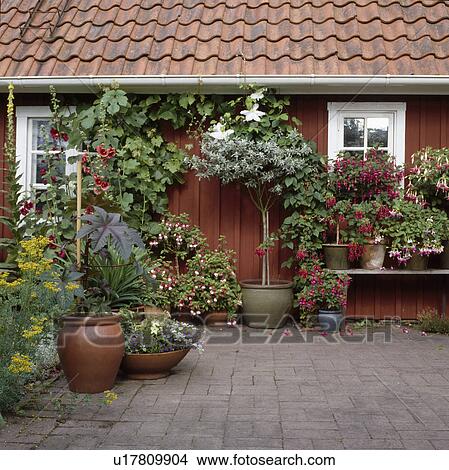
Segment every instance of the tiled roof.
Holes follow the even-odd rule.
[[[58,76],[95,75],[220,75],[243,74],[251,75],[324,74],[434,74],[449,75],[449,1],[421,0],[143,0],[2,0],[0,4],[0,76],[23,76],[54,75]]]

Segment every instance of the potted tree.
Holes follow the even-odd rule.
[[[296,297],[296,305],[303,311],[310,313],[314,313],[318,310],[318,319],[322,330],[326,332],[338,332],[344,317],[343,310],[346,306],[347,302],[347,289],[350,283],[350,277],[346,274],[323,269],[318,263],[306,274],[306,278],[302,288]]]
[[[304,159],[314,151],[297,130],[285,123],[289,116],[283,110],[285,102],[272,96],[265,96],[264,90],[258,90],[245,97],[241,97],[231,103],[231,110],[202,137],[201,156],[193,156],[188,162],[199,178],[209,178],[218,177],[222,184],[239,183],[246,188],[254,205],[260,213],[262,243],[256,253],[260,256],[262,266],[261,279],[253,280],[245,280],[241,282],[244,319],[249,326],[275,328],[282,326],[291,310],[292,302],[292,282],[285,280],[272,280],[270,274],[269,245],[271,244],[269,215],[271,209],[282,192],[286,179],[301,170],[304,165]]]
[[[97,291],[89,289],[89,283],[92,272],[90,258],[101,251],[105,256],[111,248],[126,262],[130,260],[133,246],[143,247],[143,243],[138,233],[121,220],[121,215],[113,213],[108,213],[100,207],[95,207],[93,214],[87,214],[82,217],[84,224],[77,234],[77,238],[84,242],[81,280],[86,293],[83,299],[78,303],[75,315],[62,318],[62,327],[58,336],[58,352],[63,370],[66,377],[71,391],[82,393],[98,393],[112,388],[124,353],[124,339],[120,325],[120,318],[110,312],[110,307],[106,304],[103,296],[99,295]]]
[[[135,313],[129,310],[121,310],[120,315],[125,338],[125,353],[121,368],[128,378],[135,379],[159,379],[169,375],[171,369],[177,365],[187,354],[193,348],[201,350],[201,345],[199,341],[201,337],[200,329],[190,324],[180,322],[164,316],[153,316],[142,321],[138,319]]]
[[[384,232],[390,240],[390,246],[389,256],[397,261],[399,265],[411,270],[426,270],[428,264],[429,256],[433,254],[440,254],[443,250],[443,242],[447,237],[448,225],[448,218],[444,211],[434,208],[428,208],[416,202],[404,199],[397,199],[393,205],[392,216],[386,220],[387,224]]]

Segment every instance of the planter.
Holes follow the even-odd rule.
[[[124,353],[124,339],[118,316],[106,316],[104,317],[63,317],[63,326],[58,335],[57,348],[62,368],[67,379],[69,388],[72,392],[83,393],[98,393],[112,388]]]
[[[321,330],[330,333],[334,333],[339,331],[344,318],[342,310],[323,310],[319,309],[318,318],[320,324]]]
[[[184,349],[169,352],[146,354],[125,354],[122,363],[121,368],[128,378],[140,380],[147,379],[157,379],[166,377],[170,374],[170,370],[174,367],[186,356],[190,349]]]
[[[449,242],[445,240],[444,245],[444,250],[441,254],[440,257],[440,265],[441,269],[449,269]]]
[[[427,270],[429,260],[429,256],[423,256],[418,253],[414,253],[405,266],[405,269],[410,270]]]
[[[383,268],[386,251],[386,245],[382,243],[377,244],[368,242],[364,244],[362,256],[360,260],[360,265],[362,269],[374,270]]]
[[[211,326],[225,326],[227,323],[228,313],[225,311],[219,311],[217,312],[211,312],[207,313],[205,317],[205,321],[206,325]]]
[[[292,308],[293,296],[292,282],[288,281],[275,281],[269,286],[262,286],[259,280],[249,280],[240,282],[242,289],[242,299],[243,319],[248,326],[256,328],[280,328],[284,325],[290,314]]]
[[[155,316],[161,316],[170,317],[170,313],[166,310],[164,310],[161,308],[149,305],[144,305],[139,308],[139,312],[144,314],[143,315],[147,318],[151,318]]]
[[[342,244],[324,244],[323,247],[326,265],[327,268],[337,270],[344,270],[349,269],[348,252],[348,245]]]

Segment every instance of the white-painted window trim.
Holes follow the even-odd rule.
[[[49,106],[16,106],[16,156],[18,164],[18,174],[20,177],[19,181],[22,188],[22,192],[28,196],[32,194],[35,189],[45,189],[46,185],[34,183],[32,151],[32,120],[36,119],[51,118],[52,114]],[[66,163],[66,175],[76,171],[76,164],[72,164]],[[72,150],[65,151],[66,158],[77,152]]]
[[[330,161],[334,160],[336,156],[343,148],[344,127],[343,126],[345,117],[388,117],[390,120],[388,150],[391,155],[395,156],[397,162],[400,166],[405,164],[405,134],[406,112],[406,103],[402,102],[328,102],[328,154]]]

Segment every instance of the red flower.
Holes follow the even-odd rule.
[[[58,252],[57,255],[59,258],[64,259],[67,257],[66,251],[64,250],[62,250]]]
[[[67,133],[63,133],[62,132],[61,137],[66,143],[69,139],[69,137]]]
[[[59,133],[56,129],[52,127],[50,130],[50,135],[53,140],[55,140],[59,138]]]
[[[102,157],[106,157],[108,154],[108,149],[107,151],[104,147],[104,144],[102,144],[96,147],[96,149],[97,154],[98,154]]]
[[[334,207],[336,204],[336,199],[335,197],[331,197],[326,200],[326,206],[328,209]]]
[[[355,211],[355,218],[359,220],[363,219],[364,215],[362,211]]]
[[[260,247],[258,247],[257,249],[256,247],[255,254],[259,257],[264,257],[266,254],[266,250]]]
[[[305,250],[299,249],[296,255],[297,260],[302,261],[304,261],[307,257],[307,252]]]
[[[85,210],[85,214],[89,215],[94,213],[94,209],[92,205],[88,205],[90,206],[87,206]]]
[[[101,184],[101,188],[104,190],[102,191],[106,191],[110,188],[110,184],[106,181],[102,181]]]
[[[51,176],[51,181],[54,183],[58,182],[57,181],[57,177],[55,176]]]
[[[41,168],[39,172],[40,175],[42,176],[46,175],[47,171],[45,168]]]
[[[48,248],[51,249],[56,249],[57,247],[56,243],[56,239],[55,235],[51,235],[48,237],[49,241]]]

